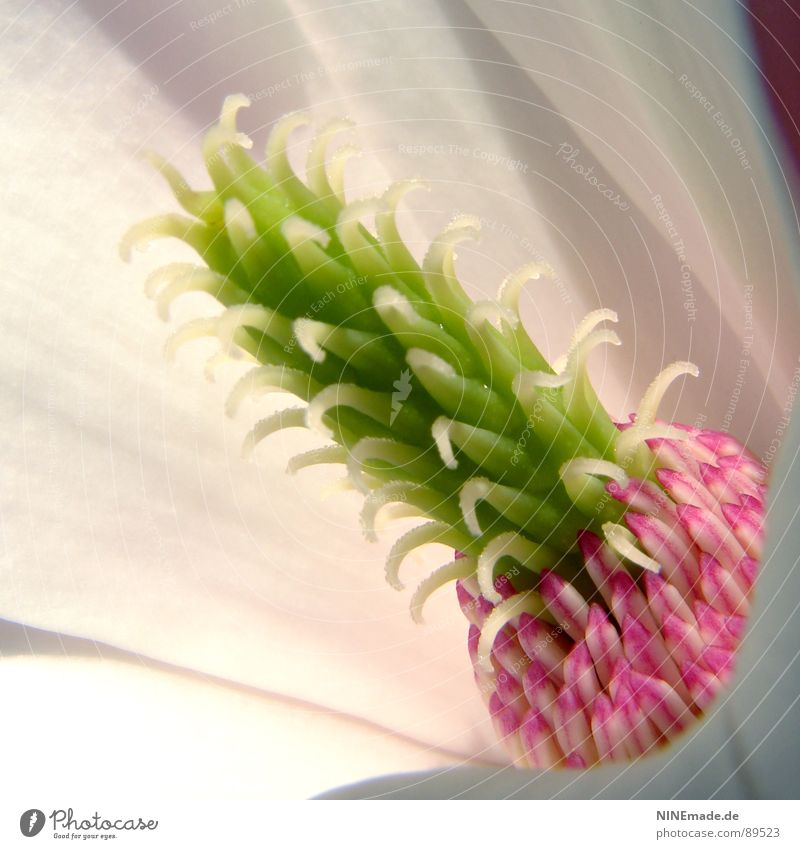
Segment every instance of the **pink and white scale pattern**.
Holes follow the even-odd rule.
[[[629,508],[624,520],[644,551],[660,565],[660,574],[625,565],[608,544],[591,532],[582,532],[578,542],[594,591],[588,598],[559,574],[544,570],[537,586],[552,621],[522,613],[502,628],[491,649],[491,673],[478,660],[482,625],[495,607],[480,594],[475,578],[459,581],[457,589],[460,604],[470,623],[468,644],[477,682],[498,731],[518,765],[542,768],[562,766],[583,768],[601,762],[633,759],[670,740],[705,711],[730,678],[746,621],[762,548],[766,470],[734,438],[722,433],[679,426],[688,433],[685,440],[653,439],[646,443],[656,456],[658,483],[631,479],[626,488],[610,481],[606,492]],[[495,583],[504,600],[516,595],[511,582],[503,575]]]

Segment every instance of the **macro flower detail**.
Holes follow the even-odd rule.
[[[331,442],[289,460],[290,473],[316,464],[343,464],[350,486],[365,494],[361,518],[366,538],[375,538],[378,513],[427,520],[399,537],[386,559],[386,580],[399,590],[405,557],[419,547],[443,543],[458,554],[423,581],[411,598],[411,616],[421,621],[424,603],[435,590],[453,582],[470,625],[469,646],[477,681],[499,733],[520,765],[589,767],[598,761],[635,758],[675,736],[709,705],[731,674],[760,558],[766,471],[729,435],[660,421],[658,405],[674,380],[699,374],[691,363],[675,362],[655,377],[628,423],[618,425],[603,408],[588,380],[587,362],[595,347],[620,344],[612,309],[595,309],[578,325],[566,353],[551,365],[526,333],[519,316],[519,297],[524,283],[551,275],[546,264],[529,264],[503,280],[495,300],[471,301],[455,273],[456,246],[479,233],[479,219],[458,215],[435,239],[419,265],[400,237],[395,214],[404,195],[422,185],[413,179],[392,184],[381,197],[347,202],[344,183],[345,163],[358,151],[349,144],[332,150],[335,136],[350,127],[344,120],[327,123],[311,142],[303,181],[286,154],[292,132],[310,122],[306,115],[290,114],[272,129],[262,167],[247,152],[253,142],[236,127],[236,115],[248,98],[228,97],[219,122],[205,136],[203,154],[213,188],[195,192],[167,161],[149,155],[188,215],[164,214],[132,227],[121,244],[122,256],[157,237],[177,237],[195,249],[206,265],[172,264],[153,273],[145,286],[165,319],[175,298],[189,291],[206,292],[225,308],[219,317],[192,321],[177,330],[167,344],[167,354],[200,337],[218,338],[221,350],[208,364],[210,376],[225,356],[253,362],[229,395],[228,413],[269,390],[290,393],[302,402],[259,421],[244,440],[245,455],[280,428],[311,427]]]
[[[625,535],[605,542],[589,530],[580,534],[579,545],[590,581],[581,591],[555,572],[541,570],[537,596],[539,611],[514,589],[512,575],[494,580],[494,603],[485,596],[475,577],[458,581],[459,602],[470,624],[469,647],[476,680],[497,730],[519,765],[585,767],[606,760],[626,760],[642,755],[680,732],[713,701],[729,680],[744,629],[762,546],[765,471],[738,442],[725,434],[691,428],[680,442],[662,438],[647,441],[662,465],[655,472],[658,483],[631,479],[624,488],[612,480],[605,487],[610,496],[628,507],[624,520],[638,547]],[[660,567],[660,574],[646,568],[638,582],[619,555],[644,565],[642,552]]]

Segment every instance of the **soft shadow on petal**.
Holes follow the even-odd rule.
[[[126,798],[146,796],[163,799],[271,799],[308,797],[344,777],[352,781],[380,772],[388,762],[414,769],[457,763],[460,759],[420,745],[383,728],[315,706],[156,663],[148,659],[96,646],[92,657],[66,639],[63,648],[72,652],[70,658],[39,652],[36,657],[6,657],[0,664],[0,685],[5,693],[14,693],[4,712],[5,729],[25,729],[25,733],[4,734],[5,762],[14,765],[14,780],[17,791],[58,798],[67,786],[76,798]]]
[[[359,500],[346,494],[323,503],[319,493],[331,475],[284,475],[286,460],[309,442],[292,434],[275,436],[249,464],[240,458],[240,443],[251,422],[270,408],[250,406],[236,422],[224,418],[224,399],[238,369],[221,369],[217,385],[206,385],[201,374],[208,348],[183,351],[176,366],[166,365],[161,348],[170,331],[160,325],[142,292],[142,280],[155,264],[189,257],[172,247],[158,246],[129,269],[116,256],[117,241],[133,220],[171,205],[168,190],[135,155],[143,143],[169,152],[191,139],[197,128],[180,114],[97,28],[73,7],[60,16],[47,4],[33,8],[8,31],[3,56],[12,69],[6,80],[9,189],[2,254],[11,258],[3,277],[2,356],[6,391],[3,401],[3,546],[0,615],[37,627],[98,640],[155,659],[353,715],[429,745],[445,747],[462,757],[501,758],[472,682],[455,598],[441,599],[433,628],[421,629],[410,621],[407,599],[385,586],[382,564],[389,544],[365,545],[357,519]],[[175,311],[185,318],[210,306],[200,298]],[[161,32],[158,45],[170,44],[171,34]],[[412,586],[416,567],[410,562],[407,577]]]

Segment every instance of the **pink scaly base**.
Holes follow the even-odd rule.
[[[457,582],[458,599],[470,625],[468,642],[476,680],[488,706],[495,728],[519,766],[584,768],[600,762],[630,760],[667,743],[706,710],[730,679],[745,626],[762,546],[766,470],[730,435],[681,427],[688,435],[685,440],[655,439],[648,442],[658,461],[657,482],[633,480],[624,489],[612,481],[606,486],[610,496],[629,508],[624,520],[646,553],[662,567],[659,575],[626,565],[607,543],[587,530],[578,541],[588,575],[597,589],[588,599],[558,573],[542,570],[537,589],[546,609],[539,617],[524,612],[508,617],[491,645],[482,645],[483,625],[502,613],[481,594],[474,577]],[[495,582],[504,607],[518,595],[505,574]]]

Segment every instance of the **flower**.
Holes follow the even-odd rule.
[[[422,633],[401,620],[402,603],[381,588],[354,528],[339,550],[341,583],[331,584],[331,572],[303,523],[265,516],[264,486],[255,470],[215,450],[229,435],[206,410],[215,407],[189,367],[164,379],[156,331],[134,285],[140,270],[115,285],[121,273],[108,252],[126,223],[139,212],[152,208],[159,189],[130,158],[124,145],[158,144],[174,131],[176,153],[217,102],[221,77],[251,64],[250,79],[223,86],[256,92],[266,86],[325,65],[312,81],[292,83],[273,97],[262,97],[254,127],[308,97],[319,103],[356,94],[330,111],[354,113],[379,140],[380,126],[367,118],[386,115],[371,89],[427,86],[424,97],[411,93],[393,100],[393,113],[426,144],[425,132],[435,126],[437,140],[462,141],[464,120],[469,121],[468,157],[431,155],[443,180],[463,180],[465,158],[471,179],[495,191],[482,196],[481,214],[527,233],[575,282],[573,301],[546,331],[562,342],[595,289],[627,298],[624,274],[642,284],[658,304],[658,291],[668,298],[665,307],[652,315],[637,298],[636,320],[627,322],[645,344],[635,344],[642,381],[662,364],[660,315],[683,315],[682,296],[656,282],[644,247],[605,219],[601,228],[591,225],[603,207],[588,180],[568,185],[575,202],[560,188],[564,171],[531,144],[523,151],[512,144],[519,108],[498,114],[495,107],[548,85],[551,103],[541,100],[537,125],[558,145],[564,139],[556,123],[545,129],[542,116],[565,115],[589,131],[577,140],[587,169],[599,157],[644,214],[635,218],[659,269],[668,266],[672,250],[658,212],[629,190],[644,157],[667,163],[667,175],[650,179],[666,210],[685,233],[716,233],[708,250],[693,245],[694,298],[721,336],[702,355],[703,374],[712,375],[717,352],[728,372],[711,380],[712,396],[684,389],[684,421],[700,413],[727,416],[730,388],[735,385],[744,274],[735,256],[762,270],[755,334],[770,345],[760,345],[733,415],[754,423],[753,435],[740,431],[762,453],[775,437],[789,445],[788,433],[774,434],[791,383],[791,327],[796,311],[788,298],[792,239],[779,236],[788,219],[763,138],[733,91],[748,91],[747,69],[721,62],[715,42],[705,39],[705,54],[734,87],[711,82],[715,105],[746,129],[754,172],[741,172],[759,196],[744,193],[722,137],[677,85],[667,108],[626,88],[617,59],[631,64],[647,60],[646,50],[617,49],[626,43],[641,45],[640,37],[603,34],[626,27],[641,29],[642,17],[619,17],[602,29],[557,11],[504,25],[489,21],[488,30],[515,32],[528,49],[534,34],[545,75],[496,52],[498,40],[479,34],[480,21],[453,20],[428,8],[423,21],[384,5],[365,27],[366,8],[358,7],[358,18],[315,9],[301,17],[272,3],[275,20],[253,20],[246,11],[194,30],[182,10],[167,10],[156,21],[136,20],[130,3],[96,27],[78,7],[58,19],[46,4],[14,23],[14,44],[4,55],[15,64],[7,83],[15,133],[9,134],[10,209],[15,213],[3,234],[19,258],[7,271],[9,315],[21,321],[4,337],[16,416],[8,427],[13,505],[3,504],[9,572],[3,584],[15,591],[4,599],[3,614],[27,624],[81,636],[270,691],[290,693],[359,717],[367,717],[426,743],[446,738],[453,723],[438,695],[446,689],[469,727],[481,720],[467,705],[470,681],[455,683],[435,669],[435,657],[452,667],[443,628]],[[605,96],[594,113],[565,98],[557,89],[559,56],[542,54],[545,41],[573,50],[566,75]],[[473,148],[525,161],[551,180],[534,210],[519,171],[472,157]],[[671,70],[690,71],[691,51],[676,36],[650,51]],[[334,656],[313,621],[334,597],[343,610]],[[654,108],[646,117],[652,146],[638,134],[626,146],[624,127],[645,126],[645,115],[608,123],[608,103],[628,117],[642,102]],[[487,228],[487,253],[470,255],[471,260],[526,252],[513,238]],[[328,590],[319,607],[292,607],[297,581]],[[294,484],[280,484],[277,465],[267,455],[273,501],[297,504]],[[436,28],[437,51],[404,36],[410,30],[377,33],[397,25]],[[348,780],[342,759],[328,749],[314,750],[316,762],[330,755],[325,781]],[[752,724],[751,766],[759,761],[779,735],[759,733]],[[489,735],[477,729],[457,746],[457,757],[484,750]],[[378,619],[357,631],[374,649],[367,657],[346,620],[362,618],[366,608]],[[773,611],[786,600],[768,567],[761,581]],[[602,394],[615,409],[625,409],[626,383],[607,382]],[[335,663],[347,685],[334,692],[314,670]],[[267,40],[306,45],[263,64]],[[333,506],[312,508],[330,525],[344,525],[351,511]],[[294,577],[288,577],[276,554],[298,540]],[[753,626],[762,646],[779,645],[757,612]],[[562,229],[550,251],[538,210]],[[473,185],[442,205],[467,207],[477,190]],[[690,16],[668,24],[684,36],[703,20]],[[224,768],[201,780],[196,769],[182,780],[202,781],[201,788],[230,774]],[[576,64],[574,50],[593,43],[602,54]],[[743,210],[762,209],[765,223],[749,220],[736,237]],[[684,334],[669,356],[697,357]],[[690,776],[697,765],[682,747],[681,774]],[[431,79],[446,79],[459,93],[432,91]],[[284,648],[280,661],[259,647],[279,641]],[[592,131],[603,125],[610,146],[592,143]],[[34,664],[17,693],[34,692]],[[167,564],[169,592],[153,577]],[[403,724],[410,712],[428,727],[422,730]],[[752,387],[766,379],[767,407]],[[369,68],[355,58],[394,58]],[[743,660],[751,682],[757,653]],[[220,74],[210,57],[224,55],[227,67]],[[163,47],[140,76],[134,68]],[[596,70],[608,65],[616,90]],[[342,69],[342,45],[355,57]],[[87,705],[87,688],[69,694]],[[386,768],[409,767],[389,756]],[[154,713],[148,733],[161,735]],[[789,679],[779,671],[772,681],[783,686]],[[485,75],[509,67],[506,78]],[[290,627],[303,617],[302,636]],[[451,58],[470,54],[482,63]],[[619,263],[610,248],[625,249]],[[431,657],[426,666],[407,658]],[[500,35],[515,53],[520,45]]]
[[[214,189],[197,192],[162,158],[149,156],[190,216],[158,215],[131,227],[121,244],[122,257],[158,238],[177,237],[191,246],[209,266],[173,264],[155,270],[145,286],[166,318],[176,298],[198,290],[213,296],[226,308],[219,317],[191,321],[174,332],[168,351],[210,335],[222,344],[208,364],[213,371],[224,357],[245,357],[255,365],[234,386],[226,406],[233,415],[245,399],[272,390],[291,394],[307,405],[281,409],[256,423],[244,443],[248,455],[265,438],[287,428],[315,428],[333,443],[292,457],[289,470],[339,463],[349,473],[346,482],[366,495],[361,515],[367,538],[375,539],[376,516],[388,504],[430,520],[400,537],[387,556],[386,579],[400,590],[399,567],[413,550],[432,543],[459,545],[458,557],[423,580],[410,602],[415,621],[431,592],[455,580],[471,627],[469,643],[478,684],[517,764],[582,767],[637,757],[670,740],[711,704],[732,674],[762,551],[766,469],[729,434],[656,421],[658,405],[675,377],[699,374],[691,363],[675,362],[654,379],[629,423],[613,426],[587,379],[587,357],[598,345],[621,342],[614,332],[596,327],[618,317],[607,308],[593,311],[580,323],[565,355],[551,368],[522,327],[518,303],[523,282],[553,271],[538,263],[509,274],[494,299],[471,303],[454,272],[454,247],[477,232],[473,219],[459,215],[434,239],[420,267],[397,232],[397,205],[418,183],[394,182],[381,197],[345,201],[342,161],[353,149],[329,150],[344,122],[328,123],[310,143],[304,183],[288,162],[289,136],[309,118],[294,112],[272,129],[263,168],[245,152],[253,142],[237,129],[237,112],[251,102],[242,95],[226,98],[219,122],[206,133],[202,149]],[[622,561],[646,571],[636,582]],[[374,237],[359,221],[374,215]],[[587,572],[595,586],[582,595]]]
[[[476,679],[500,736],[505,739],[517,763],[542,768],[561,765],[583,768],[602,762],[626,761],[639,757],[676,738],[722,693],[734,670],[737,650],[745,630],[762,549],[765,470],[733,439],[725,434],[694,430],[685,441],[659,440],[655,450],[674,465],[655,472],[663,491],[649,481],[607,484],[610,494],[630,507],[625,521],[647,553],[643,556],[629,538],[603,540],[586,530],[578,541],[596,600],[589,604],[580,591],[558,574],[543,569],[538,589],[541,602],[532,608],[530,594],[517,592],[507,574],[495,579],[491,603],[474,578],[458,582],[460,605],[470,623],[469,644]],[[614,542],[632,563],[656,566],[637,583],[614,549]]]

